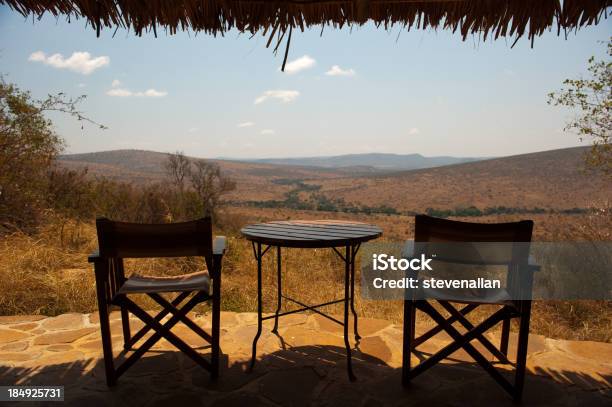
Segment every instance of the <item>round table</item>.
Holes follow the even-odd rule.
[[[274,318],[275,322],[272,332],[277,333],[279,317],[307,310],[315,312],[335,322],[344,327],[344,341],[346,349],[348,374],[351,381],[355,380],[352,368],[350,343],[348,337],[348,321],[349,305],[354,317],[354,332],[356,341],[360,339],[357,328],[357,316],[354,306],[355,257],[362,243],[382,236],[382,230],[376,226],[358,222],[334,220],[318,220],[314,221],[300,220],[292,221],[276,221],[250,225],[240,231],[252,244],[257,263],[258,329],[253,343],[252,358],[250,367],[252,371],[256,360],[256,352],[257,342],[261,334],[263,320]],[[307,305],[282,293],[281,274],[281,250],[283,248],[330,248],[345,262],[345,291],[344,298],[316,305]],[[277,248],[277,308],[274,316],[262,317],[262,259],[272,246]],[[318,310],[319,307],[344,302],[344,320],[341,321]],[[302,308],[281,313],[282,298],[302,306]]]

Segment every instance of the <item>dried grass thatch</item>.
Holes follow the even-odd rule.
[[[144,1],[116,0],[0,0],[0,4],[6,4],[23,15],[39,17],[47,13],[57,16],[64,15],[69,18],[84,18],[99,34],[102,27],[131,29],[138,35],[163,28],[172,35],[178,30],[189,30],[216,35],[235,28],[241,32],[257,33],[262,32],[269,37],[268,46],[276,38],[276,50],[286,34],[295,28],[301,30],[316,25],[338,28],[372,21],[379,27],[388,29],[395,24],[405,28],[442,28],[460,32],[464,40],[470,34],[480,34],[485,39],[491,35],[495,38],[509,36],[518,39],[525,35],[532,41],[547,29],[556,28],[558,33],[597,23],[608,7],[612,5],[612,0],[564,0],[561,5],[561,0],[291,0],[287,1],[265,0],[148,0]],[[286,40],[289,45],[290,34]]]

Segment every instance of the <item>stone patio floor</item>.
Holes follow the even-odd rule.
[[[122,377],[114,388],[109,389],[105,383],[97,314],[66,314],[55,317],[33,316],[0,316],[0,385],[64,385],[66,404],[78,406],[182,406],[195,405],[228,406],[391,406],[408,405],[422,406],[514,405],[509,397],[493,380],[462,351],[415,379],[408,390],[401,387],[401,327],[382,320],[361,318],[358,323],[362,338],[353,351],[354,368],[358,381],[351,383],[347,378],[341,327],[317,315],[295,314],[281,318],[278,336],[271,333],[272,320],[266,321],[258,349],[258,362],[254,372],[246,373],[252,341],[256,331],[256,314],[223,312],[222,317],[222,361],[221,376],[217,382],[211,382],[207,373],[165,342],[160,343]],[[531,335],[523,406],[612,406],[612,344],[557,340]],[[448,337],[440,334],[418,349],[424,353],[413,356],[414,362],[448,343]],[[209,352],[202,340],[182,326],[176,326],[173,331],[204,353]],[[111,327],[116,355],[122,350],[121,324],[118,313],[112,313]],[[209,315],[191,315],[202,327],[207,328],[211,325]],[[133,319],[133,331],[142,324]],[[424,331],[426,326],[419,324],[416,331]],[[506,374],[510,374],[509,367],[500,366]],[[510,345],[513,350],[516,344],[512,336]],[[28,403],[14,403],[22,407]]]

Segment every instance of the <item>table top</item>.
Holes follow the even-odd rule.
[[[293,220],[291,221],[276,221],[249,225],[242,229],[241,233],[250,241],[274,246],[304,248],[315,248],[338,247],[353,245],[380,237],[383,231],[377,226],[359,222],[335,220]]]

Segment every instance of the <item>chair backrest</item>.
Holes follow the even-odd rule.
[[[118,222],[103,218],[98,218],[96,222],[100,256],[108,258],[131,258],[203,256],[208,264],[212,257],[212,223],[210,217],[200,219],[187,222],[163,224],[146,224]]]
[[[495,223],[487,224],[456,221],[432,217],[425,215],[416,215],[415,220],[415,243],[424,242],[431,243],[429,250],[435,249],[436,258],[441,261],[449,261],[467,264],[484,264],[488,265],[515,264],[526,264],[529,256],[529,243],[532,237],[533,221],[529,220],[507,223]],[[469,245],[473,242],[482,244]],[[467,244],[456,244],[463,242]]]

